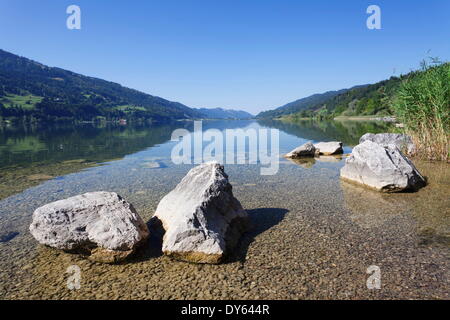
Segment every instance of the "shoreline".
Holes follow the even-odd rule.
[[[382,116],[384,117],[377,116],[373,115],[375,116],[338,116],[334,118],[333,119],[333,120],[338,121],[345,121],[349,120],[350,121],[377,121],[394,123],[396,122],[396,118],[391,116]]]

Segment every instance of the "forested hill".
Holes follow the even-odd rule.
[[[295,113],[300,111],[309,109],[313,106],[322,104],[329,99],[346,91],[348,89],[344,89],[336,91],[330,91],[320,94],[316,94],[303,98],[297,100],[284,105],[275,109],[262,112],[257,115],[257,118],[274,118]]]
[[[6,118],[13,117],[25,117],[29,119],[50,120],[62,119],[71,120],[91,120],[101,117],[108,119],[130,118],[151,119],[157,121],[202,117],[198,112],[180,103],[170,101],[121,86],[120,84],[82,75],[62,69],[43,65],[37,62],[0,50],[0,117]]]
[[[220,108],[210,108],[212,109],[204,108],[200,108],[198,109],[194,109],[196,110],[203,114],[205,118],[214,119],[250,119],[254,117],[253,115],[245,111],[241,110],[224,109]]]
[[[275,118],[283,116],[304,117],[327,116],[334,116],[343,115],[347,116],[366,115],[385,115],[390,114],[390,102],[392,97],[398,88],[401,81],[410,74],[398,77],[392,77],[374,84],[356,86],[349,89],[344,89],[336,91],[331,91],[321,94],[316,94],[293,102],[271,111],[262,112],[256,116],[259,118]]]

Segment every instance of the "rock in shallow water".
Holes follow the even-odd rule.
[[[151,223],[160,222],[165,231],[162,250],[167,255],[185,261],[199,263],[220,263],[224,258],[236,245],[241,235],[248,227],[249,222],[248,216],[238,200],[233,196],[232,187],[222,165],[215,162],[209,162],[191,169],[177,186],[160,201]]]
[[[316,144],[314,144],[315,149],[316,147],[316,152],[317,152],[321,155],[329,155],[342,154],[343,152],[343,147],[342,149],[343,144],[342,142],[334,141],[332,142],[320,142]]]
[[[301,146],[296,148],[284,156],[287,158],[293,158],[310,157],[314,157],[316,150],[316,149],[312,143],[308,142]]]
[[[35,210],[30,228],[30,232],[39,243],[55,248],[70,251],[77,251],[90,252],[90,259],[95,261],[111,263],[122,261],[134,252],[135,248],[147,238],[149,233],[146,225],[131,204],[122,199],[118,194],[110,192],[92,192],[51,203],[43,206]]]
[[[389,145],[385,147],[371,141],[365,141],[354,148],[352,154],[346,159],[345,166],[340,170],[341,178],[367,186],[383,192],[396,192],[406,190],[415,190],[421,188],[426,184],[425,180],[412,163],[395,145]]]
[[[359,143],[362,143],[367,140],[379,144],[384,147],[388,146],[389,144],[393,144],[398,147],[401,151],[405,151],[407,154],[411,154],[415,152],[415,146],[410,136],[404,134],[392,133],[382,133],[376,134],[370,133],[366,133],[360,138]]]

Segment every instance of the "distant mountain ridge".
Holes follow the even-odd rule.
[[[250,119],[254,117],[254,115],[242,110],[227,109],[219,108],[196,108],[198,109],[193,109],[204,115],[204,118],[213,119]]]
[[[83,120],[91,120],[98,117],[103,117],[108,119],[127,118],[139,118],[160,121],[201,117],[201,114],[185,105],[124,87],[119,84],[83,75],[56,67],[49,67],[29,59],[15,55],[0,49],[0,117],[31,117],[44,120],[66,119]]]

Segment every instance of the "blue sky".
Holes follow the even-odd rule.
[[[421,60],[429,55],[448,60],[450,56],[450,0],[410,1],[365,1],[239,0],[179,0],[142,1],[84,0],[0,0],[0,48],[51,66],[56,66],[83,74],[101,78],[194,107],[212,107],[239,108],[253,113],[274,108],[307,95],[378,81],[416,68]],[[81,7],[82,30],[67,30],[66,25],[66,7],[73,3]],[[366,26],[366,8],[372,4],[380,6],[382,30],[369,30]]]

